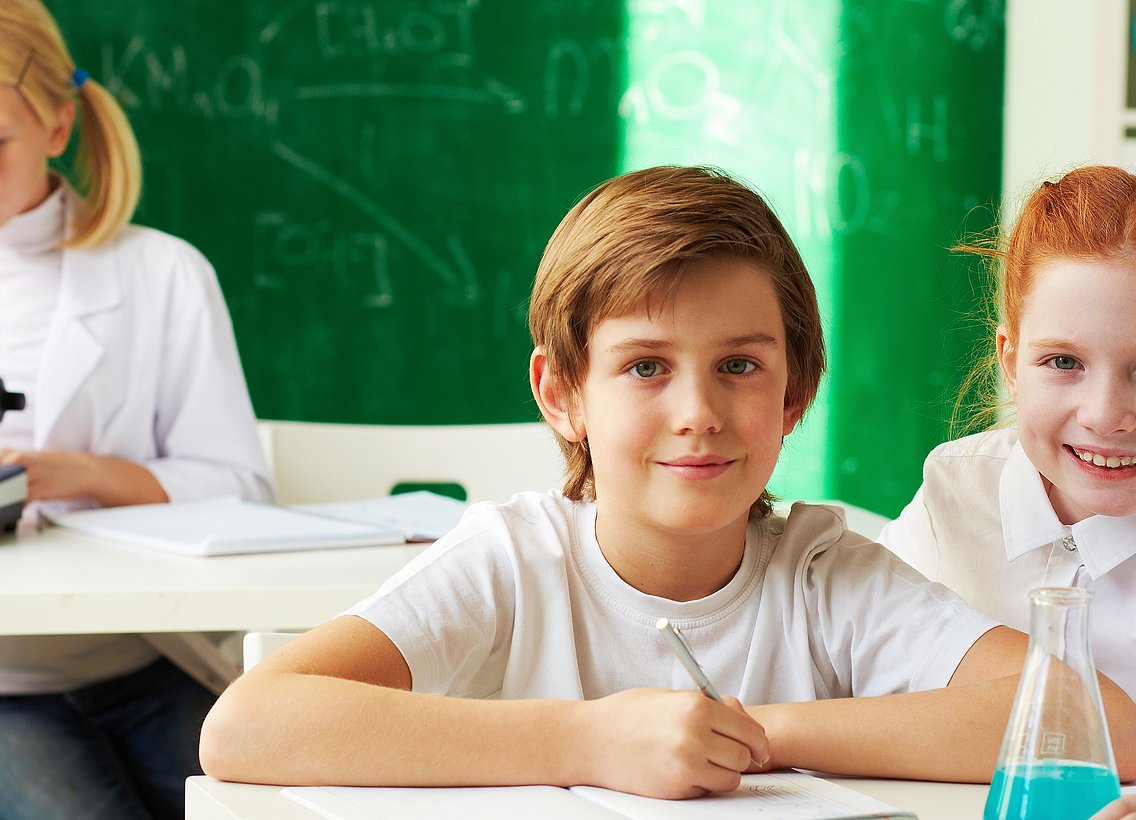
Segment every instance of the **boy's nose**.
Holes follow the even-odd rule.
[[[676,432],[710,433],[719,432],[722,426],[722,416],[719,398],[712,380],[697,378],[690,378],[681,381],[676,387],[675,409],[673,417]]]

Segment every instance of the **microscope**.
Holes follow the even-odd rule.
[[[27,478],[25,468],[17,465],[0,465],[0,532],[13,532],[22,513],[27,493]],[[11,410],[23,410],[25,406],[25,396],[21,393],[6,391],[2,378],[0,381],[0,420],[2,420],[5,412]]]

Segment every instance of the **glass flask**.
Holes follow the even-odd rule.
[[[1120,797],[1119,782],[1090,647],[1089,620],[1090,591],[1076,588],[1043,588],[1030,591],[1031,613],[1028,652],[986,803],[983,820],[1085,820],[1110,801]]]

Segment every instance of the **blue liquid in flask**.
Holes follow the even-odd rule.
[[[998,769],[993,777],[984,813],[984,820],[1086,820],[1102,807],[1120,796],[1118,776],[1106,767],[1068,761],[1056,760],[1016,766],[1009,777],[1005,768]]]

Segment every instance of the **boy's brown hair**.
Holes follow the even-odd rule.
[[[813,284],[797,250],[777,217],[759,195],[717,168],[667,166],[626,173],[596,187],[569,211],[549,240],[536,275],[529,308],[529,325],[534,344],[544,350],[550,370],[567,395],[578,395],[588,370],[588,343],[592,330],[603,320],[628,314],[646,299],[667,300],[690,265],[712,259],[735,258],[748,261],[769,274],[778,298],[785,327],[788,380],[785,403],[804,412],[815,398],[826,365],[823,333]],[[564,494],[572,500],[594,499],[593,467],[586,441],[574,443],[556,435],[568,467]],[[772,497],[765,490],[752,509],[759,518],[770,514]]]

